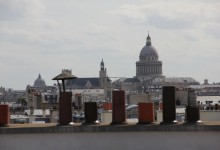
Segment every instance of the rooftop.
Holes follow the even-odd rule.
[[[162,125],[154,123],[154,124],[139,125],[132,123],[121,125],[98,124],[83,125],[80,123],[75,123],[74,125],[62,126],[53,123],[43,124],[11,124],[7,127],[0,127],[0,134],[15,134],[36,133],[64,133],[85,132],[132,132],[134,131],[139,132],[160,131],[174,131],[172,132],[179,131],[220,131],[220,122],[218,121],[213,121],[211,122],[204,122],[200,124],[188,124],[184,123],[170,124],[162,124]]]

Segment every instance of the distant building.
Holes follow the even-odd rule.
[[[191,88],[195,90],[197,94],[197,100],[200,105],[200,106],[205,108],[213,106],[217,104],[218,105],[220,105],[220,84],[204,84],[200,85],[192,85],[188,87]]]
[[[202,84],[206,85],[210,84],[208,83],[208,79],[204,79],[204,83]]]
[[[40,74],[39,74],[37,79],[34,82],[33,86],[27,84],[26,91],[28,95],[28,101],[27,99],[28,105],[28,109],[32,108],[35,109],[48,109],[51,107],[58,108],[58,90],[57,86],[47,86],[44,80],[41,76]]]
[[[100,66],[99,77],[95,77],[77,78],[72,80],[68,80],[66,83],[66,86],[67,90],[71,90],[76,96],[83,95],[88,95],[88,94],[91,88],[91,91],[97,91],[102,91],[103,88],[103,92],[104,92],[101,100],[110,100],[111,98],[111,94],[112,88],[111,81],[107,75],[107,70],[104,65],[104,61],[102,60],[100,64]],[[100,92],[97,92],[97,94],[100,94]],[[75,99],[79,98],[80,97],[76,97]],[[93,96],[94,96],[94,92],[93,92]],[[78,93],[75,92],[78,91]]]
[[[2,94],[6,92],[6,91],[4,87],[0,87],[0,95],[4,95]]]
[[[98,89],[74,89],[70,90],[72,91],[72,100],[74,104],[75,108],[83,108],[84,104],[84,102],[103,102],[105,100],[104,93],[104,89],[100,89],[100,88]]]
[[[16,90],[10,89],[12,88],[7,89],[3,87],[0,87],[0,103],[5,103],[10,105],[8,106],[12,107],[13,104],[18,103],[18,100],[22,98],[22,99],[26,99],[27,95],[26,96],[26,91],[24,90]]]
[[[42,79],[40,73],[37,79],[36,79],[33,86],[38,87],[46,87],[45,81]]]
[[[142,82],[148,80],[150,80],[154,78],[162,78],[163,80],[164,76],[162,74],[162,61],[159,61],[159,56],[157,50],[152,46],[151,39],[149,35],[149,33],[147,39],[146,44],[141,50],[139,57],[139,61],[136,62],[136,77]]]
[[[146,41],[146,45],[142,48],[140,52],[139,59],[136,63],[136,74],[137,75],[132,78],[121,78],[113,82],[114,89],[115,88],[125,90],[127,95],[130,95],[138,93],[148,93],[153,95],[153,101],[160,101],[161,99],[162,90],[162,86],[166,86],[168,85],[172,86],[176,86],[177,90],[176,98],[179,102],[180,106],[182,104],[186,104],[187,102],[186,98],[188,97],[184,96],[186,92],[185,88],[191,85],[199,85],[199,82],[194,79],[191,77],[165,77],[162,73],[162,61],[159,60],[159,56],[157,50],[152,45],[151,38],[148,33],[148,35]]]

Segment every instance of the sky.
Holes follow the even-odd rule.
[[[158,0],[112,0],[110,1],[104,0],[0,0],[0,86],[17,90],[21,90],[25,89],[27,85],[33,85],[40,72],[47,85],[53,85],[52,78],[61,73],[62,69],[71,69],[73,74],[78,77],[99,77],[100,62],[103,58],[107,72],[109,77],[132,77],[136,75],[136,63],[139,59],[140,50],[146,45],[146,38],[149,30],[153,46],[158,50],[159,58],[163,63],[163,74],[167,77],[191,77],[202,83],[204,79],[208,79],[209,83],[220,82],[220,39],[220,0]]]

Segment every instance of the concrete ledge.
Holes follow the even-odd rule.
[[[185,131],[220,131],[220,124],[218,123],[212,123],[208,122],[210,123],[194,124],[175,124],[161,125],[157,124],[143,125],[130,124],[122,125],[106,125],[102,124],[96,125],[86,125],[76,124],[68,126],[59,126],[56,124],[32,125],[34,124],[22,124],[20,125],[12,124],[7,127],[0,127],[0,134],[22,134],[43,133],[64,133],[85,132],[132,132],[137,131],[135,132],[152,131],[164,131],[168,132]]]

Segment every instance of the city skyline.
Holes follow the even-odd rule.
[[[46,0],[31,1],[21,0],[17,1],[9,0],[0,0],[0,43],[1,53],[0,57],[1,79],[0,86],[16,89],[25,89],[28,84],[32,85],[40,72],[47,85],[53,85],[52,78],[61,72],[62,69],[71,69],[73,74],[79,77],[98,77],[101,61],[103,58],[107,72],[109,77],[132,77],[136,75],[136,69],[135,64],[139,59],[140,50],[146,45],[146,38],[149,31],[152,41],[152,45],[158,50],[159,58],[163,63],[163,75],[170,77],[191,77],[202,83],[204,79],[208,79],[210,83],[215,82],[220,82],[219,76],[220,72],[218,68],[220,64],[220,46],[219,42],[220,36],[220,21],[219,12],[220,2],[217,0],[176,1],[172,0],[164,1],[160,0],[156,1],[147,1],[141,0],[133,1],[129,0],[109,1],[77,1],[66,0],[62,1]]]

